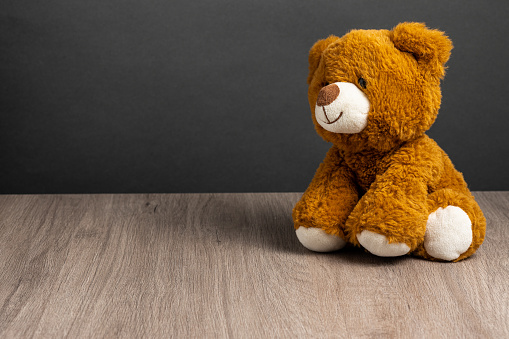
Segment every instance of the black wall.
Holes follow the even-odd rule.
[[[505,1],[276,1],[183,1],[60,0],[1,1],[0,9],[0,193],[127,192],[205,192],[304,191],[329,146],[315,134],[307,101],[307,52],[315,41],[331,34],[342,35],[352,28],[391,28],[401,21],[419,21],[447,32],[455,46],[443,86],[443,102],[439,117],[429,133],[448,153],[473,190],[509,190],[508,60],[509,2]]]

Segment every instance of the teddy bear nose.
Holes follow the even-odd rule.
[[[326,106],[333,102],[339,95],[340,91],[339,87],[335,84],[331,84],[322,88],[318,94],[317,102],[316,104],[321,107]]]

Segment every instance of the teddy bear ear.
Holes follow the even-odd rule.
[[[425,65],[432,74],[443,77],[444,73],[444,65],[448,60],[453,46],[451,40],[442,31],[427,28],[424,23],[412,23],[406,22],[398,24],[390,33],[390,37],[396,48],[402,51],[411,53],[420,65]]]
[[[339,39],[337,36],[331,35],[328,38],[319,40],[313,45],[309,53],[309,73],[307,83],[310,84],[315,71],[318,67],[321,57],[323,51],[333,42]]]

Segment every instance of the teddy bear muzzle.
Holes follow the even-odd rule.
[[[347,82],[336,82],[322,88],[318,94],[315,110],[315,117],[319,125],[328,131],[335,133],[348,133],[352,134],[361,132],[367,125],[367,119],[370,107],[369,101],[366,95],[354,84]]]

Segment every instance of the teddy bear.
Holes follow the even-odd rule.
[[[452,42],[442,31],[431,29],[422,23],[404,22],[389,30],[353,30],[341,37],[332,35],[315,43],[309,53],[308,97],[315,129],[324,140],[332,144],[309,186],[295,206],[292,214],[297,237],[301,244],[310,250],[318,252],[338,251],[347,244],[363,248],[376,256],[395,257],[409,254],[429,260],[456,262],[472,255],[484,241],[486,222],[482,212],[469,190],[462,174],[456,170],[447,154],[425,133],[436,119],[441,102],[440,82],[445,73],[445,64],[450,57]]]

